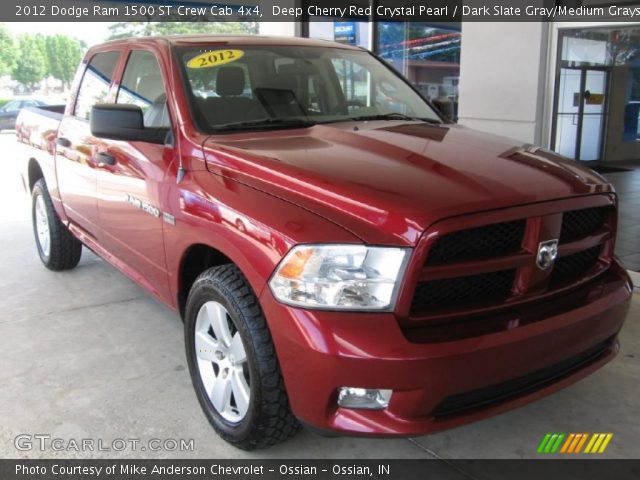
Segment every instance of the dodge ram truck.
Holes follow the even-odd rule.
[[[26,110],[18,120],[18,132],[28,118],[32,152],[22,178],[32,197],[32,218],[37,252],[45,267],[58,272],[78,265],[83,244],[181,315],[184,324],[186,356],[195,393],[209,422],[222,438],[243,450],[264,447],[290,438],[302,425],[329,434],[384,436],[425,434],[497,414],[553,393],[592,373],[614,357],[632,293],[631,279],[614,255],[618,203],[613,189],[598,173],[542,148],[451,124],[396,71],[372,53],[356,47],[315,40],[250,36],[172,36],[114,41],[90,48],[81,64],[64,114],[44,112],[38,129],[38,109]]]

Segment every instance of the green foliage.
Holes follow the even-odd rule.
[[[75,74],[77,66],[82,58],[84,48],[80,41],[64,35],[59,34],[46,37],[45,45],[46,55],[48,63],[48,74],[53,77],[63,82],[66,87],[68,87]]]
[[[18,37],[18,46],[16,60],[12,73],[12,78],[18,82],[31,88],[37,83],[45,78],[47,74],[47,62],[42,37],[35,35],[26,34]]]
[[[257,33],[258,29],[256,22],[208,22],[202,21],[200,22],[129,22],[115,23],[109,27],[110,32],[109,39],[118,39],[139,36],[168,35],[179,34],[250,34]]]
[[[0,23],[0,76],[10,74],[13,69],[15,61],[16,48],[14,40],[10,33],[4,25]]]
[[[49,76],[62,81],[67,88],[73,78],[86,46],[83,42],[63,34],[47,36],[38,33],[21,35],[16,38],[13,37],[4,24],[0,24],[0,75],[10,75],[16,81],[30,88],[45,78]]]

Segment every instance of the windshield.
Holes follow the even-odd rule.
[[[6,112],[19,110],[20,106],[20,101],[15,100],[9,102],[5,105],[3,106],[1,110]]]
[[[392,70],[367,52],[335,48],[288,46],[264,46],[244,45],[235,47],[227,45],[223,49],[219,46],[208,48],[181,48],[178,53],[192,102],[192,110],[199,128],[208,133],[219,131],[286,128],[353,120],[399,120],[408,119],[438,123],[442,122],[429,104]]]

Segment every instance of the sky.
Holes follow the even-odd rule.
[[[88,46],[105,41],[108,34],[108,26],[112,24],[108,22],[8,22],[4,24],[13,34],[34,33],[40,33],[47,35],[62,33],[75,37],[86,42]]]

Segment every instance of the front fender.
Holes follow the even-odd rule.
[[[206,171],[192,171],[181,183],[172,185],[168,194],[169,202],[167,209],[175,218],[175,226],[165,222],[165,245],[171,290],[175,299],[180,289],[180,270],[187,251],[194,245],[203,244],[215,249],[227,257],[240,268],[258,297],[279,262],[292,246],[302,243],[361,243],[358,238],[330,221],[288,202],[235,181]]]

